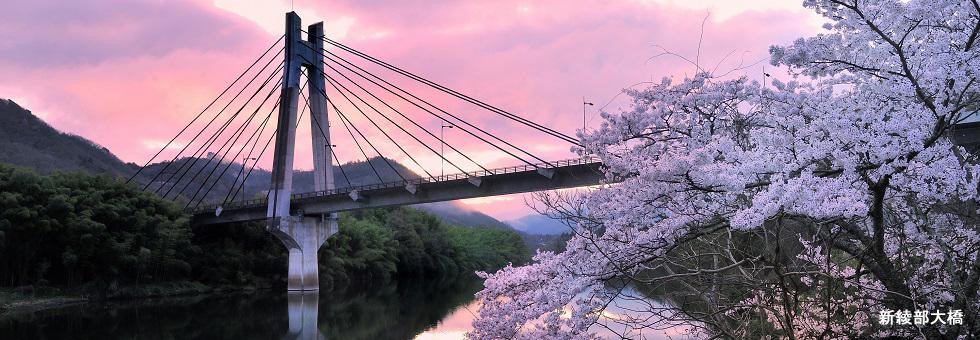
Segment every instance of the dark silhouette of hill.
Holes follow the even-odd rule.
[[[152,182],[150,189],[162,188],[160,195],[169,193],[168,198],[174,198],[178,193],[188,198],[196,196],[195,205],[202,195],[207,203],[219,203],[228,200],[241,200],[259,197],[268,189],[271,182],[271,171],[259,168],[243,167],[241,163],[218,162],[218,156],[213,159],[205,158],[181,158],[172,163],[166,162],[150,164],[141,173],[141,178],[145,177],[144,183]],[[347,163],[333,169],[336,187],[358,186],[377,183],[398,181],[403,178],[420,178],[415,173],[395,161],[389,160],[391,167],[381,157],[370,158],[370,163],[363,161]],[[314,192],[313,174],[311,170],[295,170],[293,174],[293,193]],[[240,186],[244,178],[245,184],[244,189],[236,189],[237,193],[232,199],[232,185]],[[196,189],[203,187],[202,191],[195,196]]]
[[[58,131],[11,100],[0,99],[0,161],[26,168],[31,168],[42,174],[49,174],[55,171],[83,171],[93,174],[109,173],[126,179],[139,169],[138,165],[121,161],[106,148],[80,136]],[[186,157],[174,161],[170,166],[165,162],[150,164],[134,179],[163,196],[169,192],[168,198],[178,197],[185,202],[195,196],[194,203],[217,203],[229,200],[240,200],[260,197],[269,187],[271,180],[271,171],[255,168],[248,176],[244,188],[232,197],[233,187],[241,183],[243,176],[251,170],[238,163],[219,162],[205,158],[194,158]],[[356,186],[377,183],[388,182],[420,177],[396,161],[374,157],[369,160],[346,163],[340,168],[333,168],[336,187]],[[471,209],[458,202],[440,202],[420,205],[416,207],[433,213],[448,223],[472,227],[483,226],[512,230],[510,226],[487,215]],[[312,171],[294,171],[294,192],[298,193],[314,191]]]
[[[501,229],[514,230],[520,233],[520,231],[507,224],[480,212],[469,208],[462,203],[453,201],[438,202],[415,205],[414,207],[430,212],[438,216],[445,222],[452,224],[475,227],[476,226],[486,226]]]
[[[11,100],[0,99],[0,161],[18,166],[32,168],[42,174],[49,174],[56,170],[69,171],[80,170],[93,174],[106,172],[117,175],[128,176],[135,172],[137,168],[134,164],[127,164],[121,161],[107,149],[83,137],[58,131]]]

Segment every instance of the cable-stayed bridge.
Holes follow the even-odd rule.
[[[337,212],[376,207],[404,205],[594,185],[605,180],[599,161],[590,157],[562,160],[546,160],[468,120],[410,91],[375,73],[384,72],[480,110],[544,136],[543,143],[575,147],[579,140],[436,83],[325,37],[322,22],[302,30],[299,16],[292,12],[286,14],[286,33],[274,43],[134,175],[131,181],[166,151],[180,149],[143,187],[164,197],[186,203],[184,208],[194,216],[192,223],[199,225],[259,220],[266,220],[267,229],[289,248],[288,290],[318,290],[317,250],[329,236],[337,231]],[[314,186],[313,192],[293,193],[293,174],[296,132],[304,116],[309,116]],[[352,151],[351,143],[367,161],[377,154],[399,179],[385,180],[374,162],[367,162],[378,181],[372,184],[354,185],[337,155],[338,143]],[[489,169],[443,138],[446,127],[463,133],[481,148],[501,152],[519,163],[512,167]],[[236,201],[254,170],[265,159],[272,144],[272,174],[268,189],[257,199]],[[423,173],[415,175],[391,164],[378,145],[392,145]],[[435,174],[423,165],[422,157],[434,157],[451,169],[450,174]],[[349,138],[331,138],[331,117],[340,123]],[[443,122],[437,133],[419,123],[426,118]],[[422,149],[424,156],[407,151],[412,149]],[[343,181],[336,179],[334,167],[338,168]],[[373,131],[384,137],[367,138]],[[445,147],[455,156],[446,158]],[[232,166],[240,159],[237,174]],[[425,140],[438,140],[436,147]],[[363,62],[363,66],[347,59]]]
[[[317,215],[368,208],[426,203],[575,187],[598,184],[601,177],[598,160],[594,158],[579,158],[551,162],[550,164],[524,165],[440,176],[433,178],[422,178],[349,187],[341,187],[323,191],[292,194],[291,207],[295,213],[303,215]],[[194,215],[193,224],[212,224],[267,219],[268,197],[244,201],[235,201],[222,204],[201,205],[188,210]]]

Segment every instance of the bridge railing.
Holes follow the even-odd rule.
[[[354,190],[361,191],[388,188],[403,188],[411,184],[416,186],[427,183],[433,183],[463,180],[473,177],[482,177],[512,173],[535,171],[539,169],[553,169],[577,165],[599,163],[600,158],[593,156],[562,160],[546,163],[529,164],[462,173],[456,173],[438,176],[412,179],[340,188],[322,191],[292,194],[291,199],[302,199],[335,195],[340,194],[348,194]],[[228,209],[263,206],[268,204],[268,194],[263,198],[241,201],[228,202],[224,205],[218,204],[201,205],[187,210],[191,213],[198,213],[217,210],[217,208]]]

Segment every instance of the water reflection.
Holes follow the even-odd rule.
[[[316,339],[326,339],[319,330],[317,325],[318,319],[319,295],[319,291],[291,291],[287,293],[288,323],[288,333],[285,339],[295,339],[299,340]]]
[[[34,312],[0,315],[0,339],[72,339],[76,338],[137,339],[279,339],[409,339],[436,326],[448,315],[472,302],[474,293],[481,288],[481,281],[474,277],[420,280],[374,285],[360,285],[338,290],[309,293],[273,291],[261,291],[251,294],[232,294],[171,298],[144,299],[90,303]]]
[[[685,326],[672,326],[660,325],[656,327],[650,327],[634,329],[624,324],[621,320],[628,319],[630,315],[637,315],[636,311],[641,311],[653,306],[661,308],[666,307],[669,302],[660,296],[651,296],[639,298],[641,293],[632,287],[620,288],[609,287],[610,290],[620,292],[620,297],[611,302],[601,314],[596,324],[589,328],[589,332],[601,338],[616,339],[621,338],[634,339],[663,340],[685,338],[689,338],[689,328]],[[462,339],[466,332],[472,331],[472,321],[477,317],[476,313],[479,309],[481,304],[479,300],[474,300],[467,305],[456,308],[454,312],[443,318],[437,326],[416,336],[414,340],[437,340]],[[526,327],[531,328],[536,323],[532,323]],[[585,293],[577,297],[588,297]]]
[[[385,285],[384,287],[363,289],[355,293],[348,291],[341,294],[337,292],[321,292],[320,314],[319,325],[321,331],[330,339],[410,339],[418,334],[434,327],[449,314],[473,301],[473,296],[482,286],[482,280],[473,276],[462,279],[401,281],[395,285]]]

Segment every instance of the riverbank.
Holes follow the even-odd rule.
[[[64,297],[43,297],[38,299],[11,302],[0,305],[0,317],[1,317],[7,314],[13,314],[38,311],[51,308],[65,306],[90,301],[86,298]]]
[[[143,298],[185,296],[231,292],[248,292],[272,287],[248,285],[244,286],[232,286],[228,285],[210,286],[199,282],[187,281],[177,281],[161,283],[121,286],[103,283],[90,283],[77,288],[67,288],[43,286],[42,287],[26,286],[13,288],[7,287],[0,288],[0,317],[11,314],[32,312],[86,302]]]

